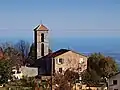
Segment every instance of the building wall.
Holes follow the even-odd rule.
[[[117,75],[116,75],[112,77],[108,80],[108,90],[112,90],[116,89],[120,90],[120,74],[119,74]],[[117,80],[117,85],[113,85],[113,80]]]
[[[26,67],[22,66],[21,68],[21,72],[23,76],[32,77],[34,77],[38,75],[38,68]]]
[[[54,58],[55,60],[55,72],[59,72],[59,68],[62,68],[63,71],[65,71],[69,68],[74,68],[75,70],[79,67],[81,67],[81,71],[79,72],[83,72],[86,68],[87,70],[87,57],[79,54],[72,51],[69,51],[65,53]],[[58,60],[59,59],[62,58],[63,59],[63,63],[61,65]],[[81,58],[82,58],[84,62],[80,64]]]
[[[48,35],[48,31],[37,31],[37,35],[36,38],[37,36],[36,40],[37,38],[36,44],[37,42],[37,59],[41,58],[42,57],[41,54],[41,44],[43,43],[44,45],[44,56],[48,54],[49,50],[49,42]],[[45,42],[41,42],[41,34],[44,33],[44,41]]]
[[[26,66],[22,66],[19,68],[19,70],[16,69],[16,66],[15,67],[13,67],[12,72],[13,74],[12,74],[13,79],[22,79],[23,78],[23,76],[27,76],[27,77],[34,77],[38,75],[38,68],[33,68],[33,67],[26,67]],[[19,71],[19,72],[18,72]]]

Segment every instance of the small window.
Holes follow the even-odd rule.
[[[41,36],[41,42],[44,42],[44,33],[42,33]]]
[[[80,66],[79,70],[82,71],[82,68]]]
[[[42,42],[41,47],[41,56],[44,56],[44,44]]]
[[[117,85],[117,80],[113,80],[113,85]]]
[[[63,64],[63,59],[61,57],[59,60],[59,63]]]
[[[59,68],[59,72],[62,73],[62,68]]]
[[[65,59],[59,58],[57,60],[58,65],[59,64],[63,64],[64,60]]]
[[[83,58],[80,58],[79,62],[81,65],[84,61]]]

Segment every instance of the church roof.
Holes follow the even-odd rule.
[[[61,49],[59,50],[54,52],[47,55],[41,58],[47,58],[45,57],[52,58],[53,58],[63,54],[69,51],[73,51],[71,52],[81,55],[85,57],[87,57],[87,56],[80,53],[78,53],[72,50],[66,49]]]
[[[48,28],[42,24],[41,24],[37,26],[34,30],[47,31],[48,31]]]
[[[55,57],[67,52],[71,50],[63,49],[61,49],[55,52],[50,55],[51,57]]]

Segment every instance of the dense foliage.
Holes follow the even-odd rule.
[[[8,82],[8,79],[11,78],[11,63],[7,60],[0,60],[0,84],[2,84]]]
[[[55,74],[53,78],[53,84],[56,85],[57,85],[56,88],[56,90],[71,90],[71,89],[75,83],[76,81],[79,77],[78,73],[68,69],[68,70],[65,71],[64,74],[58,73]]]
[[[33,43],[30,48],[29,45],[30,47],[29,43],[26,42],[22,40],[18,42],[16,43],[18,44],[13,45],[9,43],[7,43],[1,44],[2,51],[3,53],[3,57],[1,53],[2,58],[0,57],[0,83],[6,83],[11,76],[11,71],[13,66],[25,65],[26,61],[27,60],[33,63],[33,62],[35,59],[35,47]],[[82,78],[83,82],[88,83],[98,83],[102,81],[102,82],[106,82],[107,78],[115,74],[118,70],[117,64],[116,63],[114,59],[110,57],[107,57],[103,55],[100,53],[93,53],[95,54],[91,54],[88,59],[88,66],[87,70],[82,73]],[[79,76],[78,73],[75,72],[70,70],[68,70],[63,74],[58,74],[60,73],[55,74],[53,81],[53,83],[58,85],[60,89],[61,87],[62,89],[63,90],[64,90],[64,87],[68,87],[68,89],[71,88],[74,83],[75,83]],[[49,53],[53,52],[51,51],[51,49]]]
[[[19,41],[19,42],[15,44],[10,43],[6,42],[8,43],[1,43],[0,46],[1,50],[0,48],[1,52],[0,50],[0,83],[4,83],[8,82],[8,79],[11,79],[11,75],[12,67],[16,66],[17,67],[18,67],[25,64],[25,59],[26,59],[28,55],[25,54],[28,54],[29,48],[29,47],[28,43],[22,40]]]
[[[118,68],[116,63],[114,59],[110,57],[107,56],[107,57],[103,55],[100,53],[96,53],[92,54],[90,57],[89,55],[88,62],[88,66],[87,70],[82,73],[82,76],[83,82],[89,83],[93,83],[106,82],[107,78],[113,75],[117,72],[118,72]]]

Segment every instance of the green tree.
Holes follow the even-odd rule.
[[[82,80],[83,82],[81,83],[85,84],[83,83],[88,84],[98,84],[100,82],[101,78],[100,77],[96,72],[97,71],[90,69],[92,70],[87,71],[89,70],[87,70],[83,72],[82,71],[81,77],[82,75]]]
[[[118,73],[118,68],[116,63],[114,59],[110,57],[107,56],[107,57],[100,53],[93,53],[95,54],[91,54],[88,59],[88,67],[86,71],[82,73],[83,80],[89,80],[87,81],[97,82],[102,81],[100,80],[106,81],[106,78],[111,77],[109,76],[114,75],[117,71]],[[90,78],[85,78],[88,77]]]
[[[11,70],[12,70],[11,66],[11,62],[8,60],[0,60],[0,76],[1,76],[0,80],[0,84],[2,84],[8,82],[8,79],[12,78],[11,77]]]
[[[28,55],[30,59],[31,57],[34,61],[35,59],[35,44],[33,43],[30,47],[30,51]]]
[[[22,52],[27,52],[27,50],[23,51],[25,49],[26,45],[24,42],[23,44],[21,40],[21,43],[16,44],[21,47],[19,47],[19,50],[15,47],[16,46],[10,43],[5,42],[7,43],[3,43],[0,45],[3,52],[3,56],[0,60],[0,74],[1,80],[0,78],[0,83],[6,83],[8,79],[12,78],[11,77],[11,73],[12,69],[13,66],[17,66],[19,69],[19,66],[24,65],[23,62],[24,64],[23,60],[23,56]],[[27,47],[26,49],[28,49]]]

